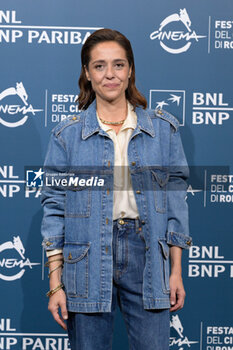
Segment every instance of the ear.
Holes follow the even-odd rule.
[[[92,80],[90,78],[90,76],[88,70],[86,66],[84,66],[85,74],[88,81]]]
[[[128,78],[130,78],[132,73],[132,67],[130,67],[129,70]]]

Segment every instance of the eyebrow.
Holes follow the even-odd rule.
[[[127,62],[127,60],[126,59],[122,59],[118,58],[120,59],[114,59],[113,61],[114,63],[119,62]],[[93,64],[99,63],[99,64],[107,62],[104,60],[97,60],[90,63]]]

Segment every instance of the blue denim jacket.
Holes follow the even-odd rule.
[[[101,188],[96,189],[92,186],[78,186],[72,185],[65,189],[58,186],[44,186],[41,197],[44,213],[42,224],[43,245],[46,250],[63,248],[64,262],[62,277],[67,297],[68,310],[75,312],[111,312],[111,306],[113,271],[112,243],[113,217],[113,191],[114,145],[108,134],[100,128],[96,115],[96,102],[94,101],[87,110],[83,111],[77,116],[61,122],[52,131],[45,163],[45,171],[47,167],[54,172],[74,172],[78,169],[92,168],[101,169],[106,184]],[[185,181],[188,176],[188,168],[181,141],[178,120],[167,112],[162,110],[153,111],[148,109],[136,108],[137,125],[128,144],[128,160],[133,189],[138,209],[146,246],[146,260],[143,278],[143,301],[145,309],[161,309],[170,307],[169,294],[169,247],[173,245],[188,249],[192,243],[189,236],[187,203],[185,199],[187,186]]]

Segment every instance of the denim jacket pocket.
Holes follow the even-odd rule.
[[[166,294],[169,294],[170,290],[169,283],[170,272],[169,259],[169,247],[166,242],[166,241],[161,239],[161,240],[158,241],[159,245],[160,259],[160,267],[162,283],[163,292]]]
[[[77,186],[71,186],[66,192],[65,213],[66,218],[67,217],[89,217],[91,213],[91,187],[87,186],[83,187]]]
[[[160,213],[165,213],[166,211],[166,196],[167,198],[166,190],[166,186],[168,182],[169,178],[169,173],[166,171],[158,169],[154,170],[151,170],[152,176],[152,187],[154,192],[155,204],[156,211]]]
[[[63,275],[62,278],[65,288],[67,295],[73,297],[77,297],[88,298],[88,256],[89,252],[90,244],[89,242],[85,243],[75,243],[65,243],[63,251],[64,261]]]

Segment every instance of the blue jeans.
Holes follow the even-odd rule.
[[[169,318],[169,309],[161,310],[144,310],[143,305],[142,294],[143,274],[145,259],[145,241],[143,235],[143,227],[138,219],[119,219],[114,221],[113,230],[113,264],[114,272],[112,300],[112,307],[111,312],[101,313],[76,313],[70,312],[67,323],[68,329],[68,333],[72,350],[110,350],[112,347],[112,342],[114,318],[117,304],[118,304],[126,324],[130,350],[169,350],[169,333],[170,329]]]

